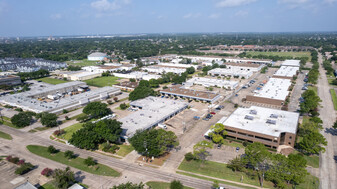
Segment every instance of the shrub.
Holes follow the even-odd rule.
[[[89,116],[87,115],[83,115],[79,116],[76,120],[80,122],[83,122],[89,119]]]
[[[10,162],[10,161],[12,158],[12,156],[10,155],[6,157],[6,160]]]
[[[180,181],[176,180],[175,180],[171,182],[170,185],[170,189],[183,189],[184,187]]]
[[[194,160],[195,158],[195,156],[190,152],[185,154],[185,159],[188,161]]]
[[[23,160],[19,160],[17,163],[17,165],[23,165],[25,162],[25,160],[21,159]]]
[[[54,154],[58,152],[58,151],[54,146],[50,145],[47,150],[50,154]]]
[[[65,151],[64,155],[67,159],[71,159],[74,158],[74,152],[69,150]]]
[[[21,108],[16,108],[15,111],[22,112],[23,112],[23,109]]]
[[[64,109],[63,110],[63,114],[65,114],[69,112],[68,110]]]
[[[11,158],[7,160],[10,162],[16,164],[19,162],[19,158],[17,157],[11,157]]]
[[[22,175],[32,170],[34,166],[30,163],[25,163],[23,164],[18,168],[15,170],[15,174]]]
[[[97,164],[96,159],[95,161],[92,157],[88,157],[88,158],[84,160],[84,164],[88,166],[92,166]]]
[[[123,104],[120,104],[120,109],[124,110],[128,107],[125,103],[121,103]]]
[[[52,175],[53,171],[53,170],[49,168],[46,168],[41,171],[41,175],[48,177]]]
[[[112,100],[107,100],[107,102],[110,106],[111,105],[113,104]]]
[[[65,133],[65,132],[62,128],[61,130],[57,130],[52,133],[56,136],[59,136]]]
[[[113,100],[116,102],[118,102],[118,97],[114,97]]]
[[[69,120],[71,119],[67,116],[65,116],[65,120]]]

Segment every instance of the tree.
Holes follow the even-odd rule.
[[[16,126],[17,127],[22,128],[30,125],[32,120],[32,116],[25,112],[21,112],[17,114],[12,117],[11,120],[12,124]]]
[[[143,86],[139,86],[135,88],[134,91],[132,91],[129,95],[129,100],[133,101],[136,100],[144,98],[148,96],[155,96],[156,92],[152,89],[149,87]]]
[[[323,135],[316,131],[313,131],[308,134],[303,136],[303,138],[298,144],[299,148],[306,153],[311,154],[318,154],[321,152],[325,152],[325,148],[322,146],[326,146],[327,144],[327,142]]]
[[[230,161],[227,165],[227,167],[233,170],[234,171],[243,171],[245,168],[246,164],[245,160],[240,158],[241,157],[237,157],[231,160]]]
[[[126,182],[128,183],[123,183],[117,186],[113,186],[113,188],[111,189],[144,189],[145,187],[145,186],[142,182],[138,184],[134,184],[131,182]]]
[[[96,160],[95,160],[91,157],[89,157],[84,160],[84,164],[88,166],[93,166],[97,164]]]
[[[151,88],[158,88],[159,86],[159,82],[155,79],[150,79],[149,82]]]
[[[189,152],[185,154],[185,159],[188,161],[194,160],[195,158],[195,156],[190,152]]]
[[[225,131],[225,127],[224,125],[220,123],[216,123],[215,125],[211,126],[211,130],[214,132],[210,133],[210,137],[211,137],[213,142],[219,144],[225,143],[224,142],[224,138],[223,136],[227,135],[227,132]]]
[[[68,166],[65,170],[59,169],[55,169],[52,176],[53,178],[52,184],[57,188],[62,189],[66,189],[74,183],[75,183],[75,175],[73,171],[72,172]]]
[[[74,152],[69,150],[68,150],[64,152],[64,156],[68,159],[70,159],[74,158]]]
[[[47,150],[50,154],[54,154],[58,152],[58,151],[54,146],[50,145]]]
[[[179,144],[177,137],[172,131],[166,131],[162,129],[151,129],[149,130],[141,131],[137,131],[135,135],[131,138],[130,137],[129,141],[138,153],[144,154],[145,156],[149,157],[153,156],[156,157],[160,156],[168,152],[173,148]]]
[[[206,149],[210,149],[214,147],[213,146],[212,142],[207,141],[203,140],[205,141],[201,141],[194,146],[193,149],[194,149],[193,153],[196,159],[202,160],[202,163],[204,163],[204,162],[207,158],[207,157],[211,155]]]
[[[170,184],[170,189],[183,189],[184,188],[183,184],[179,181],[177,180],[173,180]]]
[[[84,113],[91,116],[93,118],[99,118],[107,115],[111,113],[111,109],[107,107],[107,104],[99,102],[91,102],[83,109],[83,113]]]
[[[257,172],[260,179],[261,188],[262,186],[263,188],[264,174],[265,172],[268,167],[271,154],[265,146],[261,143],[256,142],[247,146],[245,150],[245,155],[246,153],[245,159]]]
[[[118,102],[118,97],[114,97],[113,100],[116,102]]]
[[[128,108],[128,104],[127,106],[125,103],[121,103],[123,104],[120,104],[120,109],[122,110],[126,110],[124,109]]]
[[[41,121],[42,125],[46,126],[47,127],[53,127],[58,125],[57,120],[58,118],[56,114],[45,112],[44,111],[41,115]]]
[[[337,122],[336,120],[333,126],[334,129],[337,129]]]
[[[195,73],[195,68],[194,67],[190,67],[186,69],[186,71],[188,74],[192,74]]]
[[[122,123],[114,119],[114,120],[109,119],[105,119],[96,123],[93,123],[89,122],[84,124],[82,128],[74,133],[69,141],[69,143],[79,148],[87,149],[90,150],[94,150],[98,148],[98,145],[104,142],[111,143],[117,143],[119,139],[120,135],[122,131],[121,127]]]

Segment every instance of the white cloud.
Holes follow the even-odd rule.
[[[91,7],[97,10],[102,11],[107,11],[116,10],[122,8],[123,5],[126,5],[131,3],[131,0],[115,0],[111,1],[107,0],[97,0],[91,3]]]
[[[197,18],[201,16],[201,14],[199,13],[189,13],[183,16],[184,19],[194,18]]]
[[[240,10],[238,11],[234,14],[234,16],[239,17],[243,17],[248,15],[248,13],[249,12]]]
[[[252,3],[258,0],[223,0],[219,1],[216,5],[218,7],[233,7],[245,5]]]
[[[53,14],[49,17],[55,20],[63,18],[62,17],[62,15],[58,13],[57,14]]]
[[[216,19],[220,17],[221,15],[222,14],[217,14],[215,13],[208,16],[208,17],[212,19]]]

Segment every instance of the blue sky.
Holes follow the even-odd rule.
[[[0,36],[44,36],[94,34],[121,34],[144,33],[175,33],[198,32],[291,32],[314,31],[337,31],[337,0],[0,0]]]

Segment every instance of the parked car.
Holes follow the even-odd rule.
[[[208,121],[209,119],[205,117],[204,119],[203,117],[203,120]]]
[[[197,120],[199,120],[201,118],[197,116],[193,116],[195,117],[192,119]]]
[[[211,112],[209,113],[215,115],[217,113],[213,112]]]
[[[225,107],[222,105],[217,106],[222,109]]]
[[[217,148],[220,149],[222,145],[221,143],[217,145]]]
[[[302,90],[308,90],[308,88],[306,87],[302,87]]]

